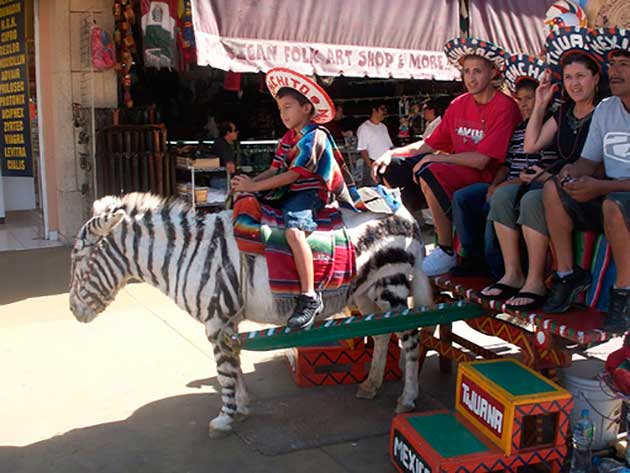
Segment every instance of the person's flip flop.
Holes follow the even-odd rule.
[[[483,300],[504,300],[508,299],[513,296],[519,292],[519,288],[510,286],[502,283],[497,282],[492,284],[486,288],[484,288],[488,290],[497,289],[501,291],[499,294],[492,295],[486,294],[480,291],[476,294]]]
[[[520,305],[517,305],[508,303],[504,304],[507,309],[512,310],[523,312],[527,312],[541,307],[545,301],[547,296],[545,295],[537,294],[529,292],[518,292],[512,297],[517,298],[524,298],[531,299],[532,302]]]

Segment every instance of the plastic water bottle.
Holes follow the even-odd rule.
[[[591,449],[593,438],[593,424],[590,418],[588,408],[581,411],[581,417],[576,423],[573,429],[573,438],[572,436],[573,451],[571,460],[570,473],[591,473],[592,468]]]

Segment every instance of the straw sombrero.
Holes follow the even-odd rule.
[[[500,47],[487,41],[474,38],[456,38],[449,41],[445,44],[444,51],[450,63],[460,71],[463,66],[463,59],[469,56],[479,56],[489,61],[500,71],[504,69],[506,52]]]
[[[269,70],[266,75],[266,85],[273,96],[276,97],[278,90],[285,87],[296,90],[307,98],[315,108],[315,113],[313,117],[313,122],[321,124],[331,121],[334,117],[335,111],[334,103],[323,88],[316,83],[313,79],[286,68],[277,67]]]
[[[519,53],[508,56],[505,60],[505,69],[504,74],[507,85],[512,93],[516,93],[516,88],[519,82],[525,79],[529,79],[539,83],[540,78],[547,68],[547,65],[540,59],[532,55]]]

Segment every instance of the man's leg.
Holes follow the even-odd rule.
[[[483,239],[486,216],[484,211],[485,199],[489,185],[484,183],[478,183],[466,187],[459,190],[454,193],[452,203],[452,216],[454,228],[462,247],[464,256],[481,258],[483,254]]]
[[[437,237],[437,241],[440,246],[448,248],[452,248],[452,225],[450,219],[442,208],[431,188],[424,180],[421,180],[421,187],[423,194],[432,213]]]
[[[573,221],[562,203],[557,185],[554,179],[550,179],[544,186],[543,196],[545,212],[545,218],[547,225],[550,239],[553,245],[557,261],[557,271],[561,276],[572,273],[574,265],[573,244],[572,237],[574,226]]]
[[[603,204],[603,220],[606,237],[611,248],[616,268],[616,277],[615,284],[610,291],[610,301],[604,325],[605,330],[618,333],[625,332],[630,326],[630,251],[626,248],[630,237],[628,222],[628,215],[630,211],[630,193],[626,192],[608,194]]]
[[[574,228],[601,230],[601,200],[579,203],[575,201],[561,189],[554,178],[545,184],[543,194],[546,220],[550,238],[557,258],[557,271],[554,275],[552,286],[546,301],[542,308],[544,312],[555,313],[561,313],[567,311],[580,294],[589,288],[592,282],[592,278],[589,272],[574,264],[573,244],[572,237]]]
[[[604,228],[607,240],[611,248],[616,270],[616,274],[615,287],[620,288],[630,289],[630,252],[628,249],[628,242],[630,242],[630,233],[623,209],[623,202],[619,202],[618,195],[626,194],[630,197],[630,193],[612,193],[604,200],[603,207],[603,212]]]

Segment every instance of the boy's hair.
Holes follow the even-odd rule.
[[[524,89],[529,90],[532,92],[535,92],[539,84],[536,80],[530,78],[524,77],[526,78],[521,78],[517,83],[515,87],[515,93],[518,93],[519,91]]]
[[[296,90],[292,88],[286,87],[281,87],[277,92],[276,97],[277,99],[282,98],[288,96],[292,97],[297,100],[300,105],[304,105],[307,104],[311,106],[311,110],[310,114],[311,116],[315,114],[315,108],[312,103],[312,102],[308,100],[305,96]]]

